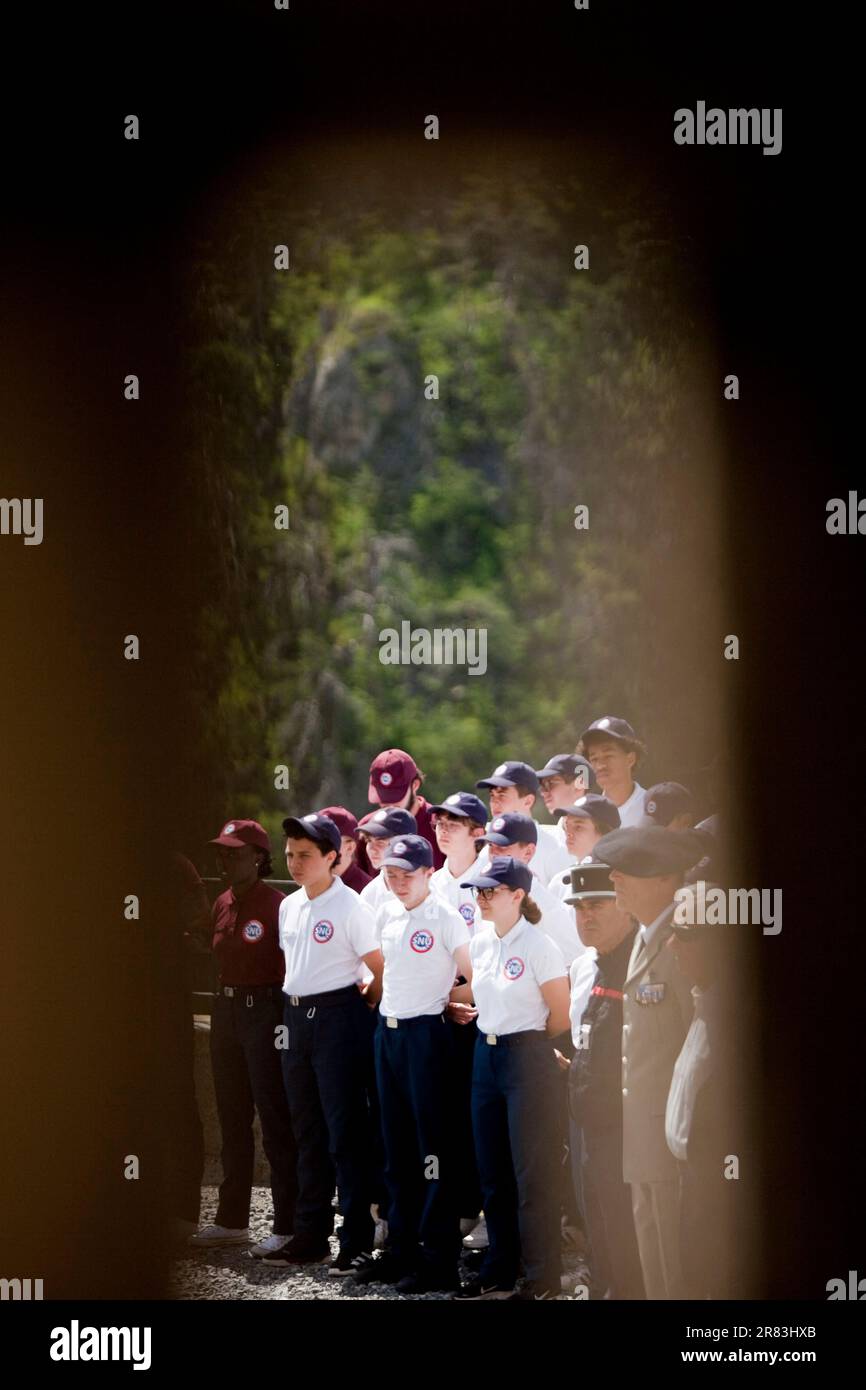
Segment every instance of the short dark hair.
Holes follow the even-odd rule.
[[[305,831],[300,831],[286,836],[287,840],[303,838],[308,840],[318,848],[323,858],[329,853],[334,853],[336,857],[330,867],[333,872],[341,864],[341,850],[336,850],[332,845],[327,844],[317,837]]]
[[[517,782],[513,784],[518,793],[519,796],[524,797],[529,795],[536,796],[536,789],[531,786]]]

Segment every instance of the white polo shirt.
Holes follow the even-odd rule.
[[[490,923],[479,927],[470,941],[470,955],[473,971],[472,990],[478,1014],[477,1023],[482,1034],[506,1034],[530,1030],[545,1031],[549,1012],[541,991],[541,986],[554,979],[566,976],[565,964],[561,953],[553,941],[521,917],[515,925],[501,940]]]
[[[459,913],[464,920],[471,935],[481,920],[472,889],[460,887],[461,880],[465,880],[477,873],[478,865],[477,858],[469,869],[455,876],[451,872],[447,861],[442,867],[434,872],[430,879],[430,890]],[[488,848],[484,846],[482,853]]]
[[[395,901],[394,897],[386,883],[382,871],[362,888],[359,898],[369,908],[375,917],[385,902]]]
[[[436,894],[430,894],[415,909],[407,910],[397,899],[381,907],[377,922],[384,959],[383,989],[380,1010],[381,1016],[401,1019],[442,1014],[457,974],[454,952],[457,948],[470,942],[469,931],[465,920]]]
[[[559,869],[565,870],[572,861],[563,839],[560,843],[556,836],[556,827],[537,824],[538,840],[531,864],[534,873],[546,884]]]
[[[534,877],[530,894],[542,913],[541,919],[536,925],[536,929],[548,936],[558,947],[563,957],[566,967],[570,966],[572,961],[586,950],[578,935],[575,915],[573,907],[556,898],[538,877]]]
[[[336,877],[330,888],[311,901],[303,887],[282,900],[279,912],[279,941],[287,961],[283,989],[286,994],[304,996],[332,991],[358,983],[362,956],[378,949],[379,944],[372,913],[357,894]]]
[[[645,816],[644,809],[645,791],[640,784],[635,783],[633,791],[626,801],[618,809],[621,828],[638,827],[652,824],[651,820]]]
[[[596,979],[597,953],[596,948],[584,947],[583,951],[571,964],[569,972],[570,982],[570,1013],[572,1040],[576,1048],[581,1046],[581,1018],[590,998],[591,992]]]

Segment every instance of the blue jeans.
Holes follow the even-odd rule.
[[[288,1045],[281,1053],[284,1084],[298,1151],[297,1171],[298,1187],[294,1229],[296,1236],[316,1242],[325,1241],[333,1228],[332,1198],[336,1179],[343,1222],[339,1235],[341,1248],[355,1254],[372,1249],[374,1226],[369,1210],[373,1194],[373,1145],[367,1096],[374,1018],[357,989],[334,1003],[316,1006],[292,1005],[286,997],[283,1020],[288,1032]]]
[[[557,1069],[551,1041],[542,1035],[521,1045],[509,1045],[507,1037],[490,1046],[481,1034],[476,1043],[473,1075],[472,1120],[489,1244],[480,1272],[484,1281],[513,1285],[522,1265],[526,1277],[559,1289],[560,1276],[560,1210],[558,1176]]]

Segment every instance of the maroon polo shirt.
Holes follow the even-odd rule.
[[[278,914],[283,894],[260,880],[238,900],[230,888],[214,901],[212,912],[214,930],[212,946],[218,960],[221,984],[232,986],[268,984],[282,985],[285,971],[285,959],[279,943]]]
[[[349,888],[359,894],[363,888],[371,881],[372,876],[361,869],[354,860],[347,870],[341,875],[343,883]]]

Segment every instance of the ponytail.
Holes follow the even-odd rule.
[[[531,925],[535,925],[542,919],[542,912],[536,903],[528,894],[524,894],[520,906],[521,915],[529,921]]]

